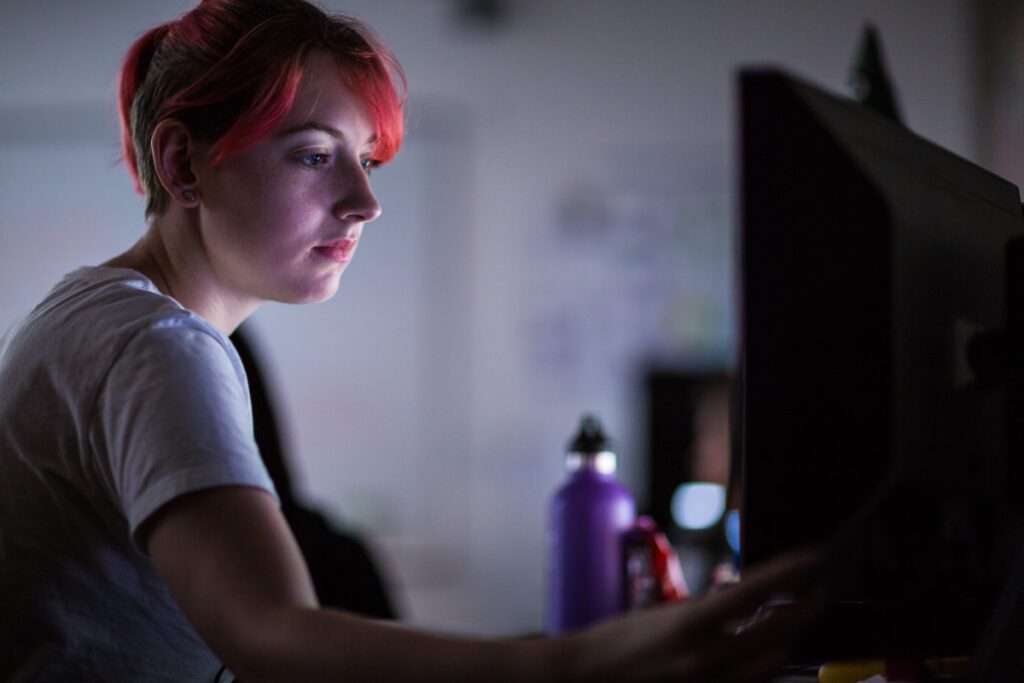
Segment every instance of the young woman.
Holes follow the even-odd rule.
[[[0,679],[213,681],[227,667],[245,681],[389,680],[755,680],[784,658],[786,642],[804,618],[791,611],[746,621],[769,596],[806,576],[810,561],[790,558],[701,603],[649,610],[565,638],[508,640],[459,638],[423,633],[320,608],[253,441],[246,378],[227,336],[264,301],[313,302],[331,298],[369,223],[382,211],[368,182],[370,170],[392,158],[402,141],[402,73],[394,58],[355,21],[327,15],[302,0],[204,0],[192,11],[143,35],[127,54],[121,76],[120,96],[125,160],[147,202],[148,229],[136,245],[100,266],[82,268],[66,276],[11,335],[0,365]]]

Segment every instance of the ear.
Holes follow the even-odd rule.
[[[186,208],[196,208],[199,204],[199,189],[197,185],[198,180],[193,169],[193,153],[195,148],[189,130],[177,119],[165,119],[158,123],[151,138],[151,152],[154,162],[156,173],[165,190],[174,201]]]

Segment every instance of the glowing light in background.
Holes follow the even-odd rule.
[[[696,482],[689,482],[680,485],[673,494],[671,504],[673,518],[677,525],[684,529],[695,530],[707,529],[717,523],[721,518],[725,510],[726,497],[724,487],[719,484]]]
[[[727,542],[734,553],[739,555],[740,549],[740,512],[737,510],[731,510],[726,513],[725,522],[725,534]]]

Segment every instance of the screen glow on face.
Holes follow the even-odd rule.
[[[355,254],[365,224],[380,216],[380,209],[369,182],[368,172],[375,164],[376,131],[362,101],[349,90],[331,57],[313,53],[305,65],[293,106],[281,124],[266,138],[245,149],[228,155],[220,164],[201,164],[199,173],[203,242],[221,288],[234,297],[297,303],[319,302],[335,294],[341,275]]]

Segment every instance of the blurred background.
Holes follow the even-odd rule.
[[[736,350],[733,292],[736,72],[742,65],[779,65],[837,92],[850,93],[850,71],[866,20],[878,26],[905,122],[919,134],[1020,184],[1024,177],[1024,11],[1013,0],[732,0],[351,0],[318,4],[362,19],[383,36],[404,66],[409,79],[408,138],[397,159],[372,177],[385,213],[368,231],[335,299],[313,306],[266,305],[252,318],[251,332],[277,403],[298,495],[370,541],[402,615],[411,623],[461,632],[504,634],[540,630],[543,612],[546,504],[563,477],[563,450],[583,411],[596,411],[619,447],[621,478],[681,543],[707,541],[700,525],[686,531],[676,486],[690,479],[725,484],[728,474],[708,451],[727,452],[727,386]],[[0,331],[30,309],[64,273],[122,252],[143,232],[143,206],[119,160],[114,83],[120,59],[138,34],[191,8],[190,0],[51,0],[45,3],[3,3],[0,13]]]

